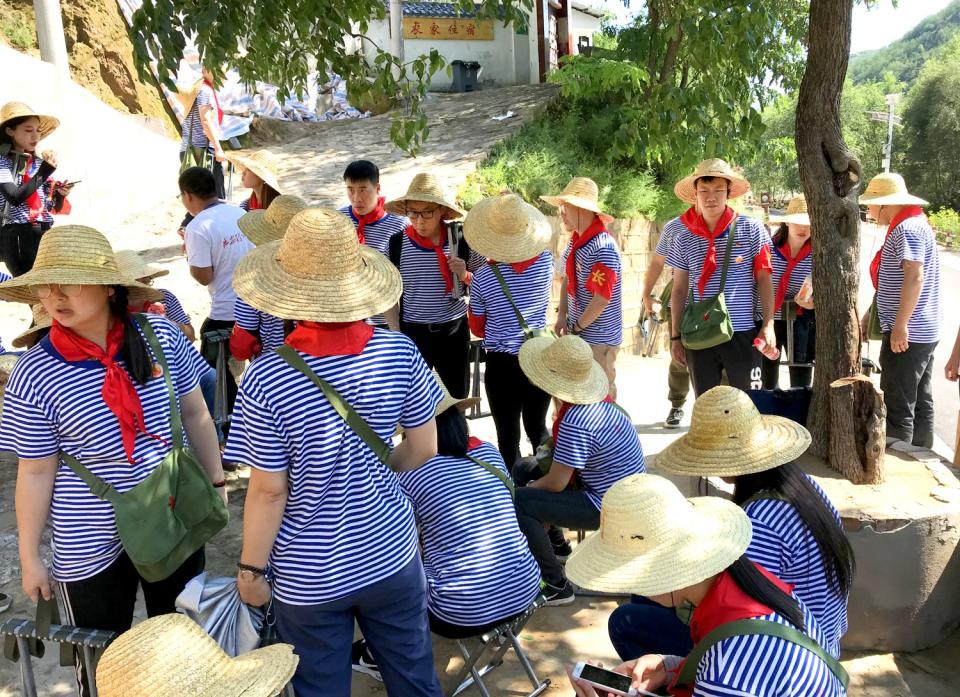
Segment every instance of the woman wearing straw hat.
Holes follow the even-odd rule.
[[[57,166],[57,157],[51,150],[38,157],[35,152],[39,141],[50,135],[60,124],[55,117],[38,114],[22,102],[7,102],[0,110],[0,210],[0,255],[11,275],[18,276],[30,270],[33,265],[41,235],[53,225],[51,210],[61,210],[64,198],[71,192],[72,184],[57,182],[50,178]]]
[[[434,377],[445,395],[436,410],[438,454],[418,469],[398,474],[402,489],[412,502],[418,523],[428,587],[428,608],[431,631],[448,639],[459,639],[481,635],[490,629],[514,618],[527,609],[540,592],[540,571],[518,526],[508,471],[495,446],[470,436],[463,412],[476,404],[480,398],[457,399],[451,396],[434,371]],[[375,661],[362,641],[354,645],[353,669],[379,677]]]
[[[560,337],[537,337],[527,340],[520,349],[519,360],[522,370],[531,382],[559,400],[561,404],[553,428],[553,462],[542,477],[536,461],[515,467],[514,479],[527,485],[516,491],[516,508],[520,525],[541,568],[548,605],[563,605],[574,601],[574,593],[564,574],[545,524],[583,530],[596,530],[599,524],[601,499],[610,486],[624,477],[645,471],[642,447],[630,417],[609,397],[609,383],[602,367],[594,360],[590,346],[580,337],[568,335]],[[580,490],[568,489],[575,476]]]
[[[791,199],[783,216],[770,218],[770,223],[777,225],[772,239],[773,245],[772,259],[773,275],[772,280],[775,291],[774,309],[775,313],[774,328],[778,349],[787,345],[787,321],[793,322],[794,354],[788,358],[791,387],[803,386],[808,387],[812,384],[812,367],[792,364],[811,364],[815,357],[815,320],[811,285],[812,261],[810,234],[810,221],[804,196],[800,195]],[[763,389],[774,389],[778,386],[780,363],[779,356],[774,360],[764,354],[762,360]],[[784,316],[784,303],[791,299],[799,308],[793,320]]]
[[[444,221],[463,217],[464,212],[449,200],[438,180],[430,173],[418,173],[404,195],[385,204],[386,211],[409,218],[410,224],[403,233],[394,235],[389,244],[389,257],[400,270],[403,281],[403,294],[400,306],[400,327],[415,343],[429,366],[437,369],[445,384],[455,396],[464,397],[468,391],[468,359],[470,335],[465,297],[475,271],[483,265],[484,259],[462,242],[452,249]]]
[[[553,258],[548,250],[552,232],[548,221],[538,210],[513,193],[483,200],[476,204],[464,220],[464,235],[471,247],[491,261],[476,272],[471,287],[469,322],[473,334],[482,338],[486,354],[485,387],[497,434],[497,443],[502,457],[510,470],[520,455],[521,419],[527,436],[534,449],[548,438],[545,422],[550,400],[549,395],[529,381],[520,368],[518,354],[527,334],[545,332],[553,275]]]
[[[251,651],[236,658],[229,657],[205,631],[192,620],[181,614],[164,614],[141,622],[115,639],[106,650],[98,663],[96,677],[100,697],[152,697],[192,695],[196,697],[273,697],[281,693],[293,675],[299,660],[289,644],[275,644]]]
[[[225,156],[236,167],[242,170],[241,182],[244,187],[251,190],[250,196],[241,203],[240,207],[246,211],[254,211],[268,208],[274,199],[281,195],[277,172],[277,162],[267,151],[259,150],[252,152],[235,152]]]
[[[875,301],[882,339],[880,356],[881,384],[887,409],[886,430],[888,445],[892,444],[930,448],[933,444],[934,406],[932,388],[934,351],[939,341],[943,317],[941,305],[940,264],[935,235],[922,210],[927,201],[909,193],[902,176],[894,173],[881,173],[871,180],[860,201],[868,206],[868,215],[881,226],[887,226],[886,237],[870,266],[870,275],[876,292]],[[863,335],[868,337],[869,310],[862,321]]]
[[[437,453],[434,411],[442,396],[414,344],[404,335],[370,326],[362,321],[397,303],[403,289],[400,274],[385,256],[359,243],[352,222],[336,211],[312,207],[294,215],[282,239],[260,245],[240,261],[233,281],[238,293],[254,308],[298,323],[281,348],[256,360],[244,374],[224,458],[252,466],[244,516],[245,524],[237,587],[244,602],[262,606],[272,598],[280,638],[294,645],[301,661],[293,684],[298,694],[346,697],[350,694],[350,655],[356,619],[374,655],[390,694],[439,696],[440,688],[434,673],[426,604],[426,587],[412,508],[382,456],[395,471],[417,468]],[[400,425],[407,436],[392,452],[385,446]]]
[[[178,298],[170,291],[164,288],[157,288],[162,295],[160,304],[147,301],[139,308],[134,308],[139,312],[150,312],[162,315],[179,327],[191,343],[195,340],[196,336],[189,316],[183,308]],[[137,252],[133,250],[117,250],[116,255],[116,261],[121,274],[128,278],[132,278],[145,285],[152,286],[154,279],[169,274],[169,270],[148,262]]]
[[[702,395],[695,403],[690,431],[657,456],[657,468],[667,473],[699,477],[717,476],[734,485],[733,501],[742,507],[753,524],[753,537],[745,555],[790,585],[815,617],[825,636],[825,647],[834,658],[840,655],[840,642],[847,629],[847,601],[853,580],[855,565],[853,551],[845,535],[837,512],[823,491],[794,461],[810,444],[810,434],[796,422],[775,416],[761,416],[745,392],[721,385]],[[609,619],[610,637],[622,658],[630,658],[647,653],[665,652],[672,643],[689,644],[689,632],[670,611],[648,601],[619,607]]]
[[[124,493],[148,478],[173,447],[171,411],[167,383],[158,377],[165,361],[179,405],[180,418],[191,446],[215,487],[226,497],[216,435],[197,383],[207,366],[175,325],[157,315],[145,315],[164,355],[158,357],[142,330],[131,319],[128,308],[160,297],[160,292],[120,274],[107,238],[92,228],[70,225],[54,228],[42,238],[33,270],[0,286],[0,299],[28,303],[40,302],[54,320],[49,334],[17,361],[7,387],[0,424],[0,448],[18,454],[17,517],[23,590],[33,600],[52,597],[54,580],[65,607],[68,624],[122,632],[131,626],[138,588],[143,587],[148,616],[171,612],[185,583],[204,568],[204,552],[202,547],[165,580],[145,583],[121,544],[111,503],[97,497],[62,460],[62,454],[76,454],[87,469]],[[52,522],[54,555],[51,575],[40,556],[40,540],[49,515]],[[84,668],[78,670],[82,696],[89,694]]]
[[[559,195],[540,197],[543,201],[559,208],[559,214],[564,225],[571,233],[572,237],[562,257],[566,292],[561,294],[555,331],[559,334],[568,333],[579,335],[591,346],[594,357],[604,370],[610,385],[610,394],[616,399],[616,358],[622,338],[622,312],[621,261],[617,243],[605,228],[613,219],[601,210],[599,203],[599,189],[594,181],[585,177],[574,177]]]
[[[772,347],[776,342],[774,327],[774,297],[769,233],[760,222],[737,214],[727,203],[751,190],[747,180],[722,159],[709,159],[700,163],[694,173],[677,182],[675,196],[692,207],[676,220],[682,226],[673,243],[666,263],[674,269],[674,283],[671,299],[671,352],[675,360],[688,366],[695,394],[699,395],[720,384],[725,371],[730,385],[745,390],[762,387],[760,354],[753,346],[755,338]],[[693,336],[681,337],[681,321],[690,302],[704,302],[721,295],[725,302],[728,333],[716,333],[710,341],[688,349]],[[720,313],[713,312],[710,317],[720,318]],[[758,327],[758,308],[762,318]]]
[[[817,620],[789,586],[745,555],[753,532],[749,518],[736,504],[718,497],[685,498],[669,480],[653,475],[628,477],[611,487],[604,498],[600,533],[590,536],[575,549],[566,566],[570,578],[584,587],[611,592],[641,593],[663,606],[690,613],[690,632],[694,649],[686,656],[648,654],[622,664],[614,670],[632,677],[633,687],[655,692],[669,685],[670,695],[749,695],[760,697],[787,695],[845,696],[847,676],[840,663],[823,650],[826,640]],[[578,697],[597,697],[594,688],[570,677]]]
[[[224,112],[221,108],[214,84],[214,76],[211,70],[205,66],[201,66],[202,76],[188,92],[177,94],[178,99],[186,111],[182,126],[180,156],[181,161],[185,158],[187,149],[192,148],[196,154],[195,158],[198,163],[203,162],[205,158],[210,158],[212,166],[207,168],[212,171],[215,181],[217,196],[222,199],[226,197],[222,162],[227,158],[220,144],[220,128],[222,124]]]

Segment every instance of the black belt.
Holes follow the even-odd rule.
[[[422,323],[404,322],[407,324],[412,326],[425,328],[429,333],[442,333],[451,334],[458,329],[460,324],[465,319],[462,317],[450,321],[439,323]]]

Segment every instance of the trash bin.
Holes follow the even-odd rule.
[[[478,62],[472,61],[465,61],[457,59],[452,62],[453,83],[452,81],[451,91],[459,93],[474,91],[479,89],[479,75],[481,70],[481,66]]]

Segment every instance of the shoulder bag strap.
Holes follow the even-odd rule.
[[[823,661],[846,690],[849,682],[849,676],[839,661],[828,654],[816,641],[793,627],[765,620],[747,619],[726,623],[716,628],[697,644],[685,660],[677,677],[676,685],[693,685],[699,664],[706,652],[715,644],[725,639],[737,636],[759,635],[777,637],[806,649]]]
[[[137,313],[132,316],[144,335],[149,346],[162,370],[166,384],[169,404],[171,430],[175,448],[183,448],[185,441],[180,410],[177,403],[172,378],[163,348],[150,323],[142,313]]]
[[[731,223],[723,264],[719,290],[718,295],[722,294],[724,291],[728,268],[731,254],[733,249],[735,232],[738,218],[736,216]]]
[[[336,390],[333,386],[318,376],[292,347],[285,344],[275,349],[276,353],[287,363],[310,379],[323,393],[333,408],[344,421],[364,442],[384,464],[389,466],[390,446],[382,440],[364,420]]]
[[[492,264],[491,268],[499,283],[506,297],[515,313],[522,331],[527,335],[531,331],[523,316],[514,300],[506,282],[501,272],[498,268],[496,264]]]
[[[500,469],[489,463],[474,457],[468,454],[467,458],[485,469],[499,478],[506,488],[510,491],[511,497],[515,497],[515,485],[507,474],[506,474]]]

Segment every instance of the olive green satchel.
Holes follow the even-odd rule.
[[[691,350],[699,350],[711,348],[731,340],[734,332],[730,318],[725,305],[724,290],[730,258],[732,252],[737,221],[735,219],[730,227],[723,263],[719,290],[717,295],[695,303],[692,288],[688,303],[681,316],[680,323],[680,335],[683,346]]]

